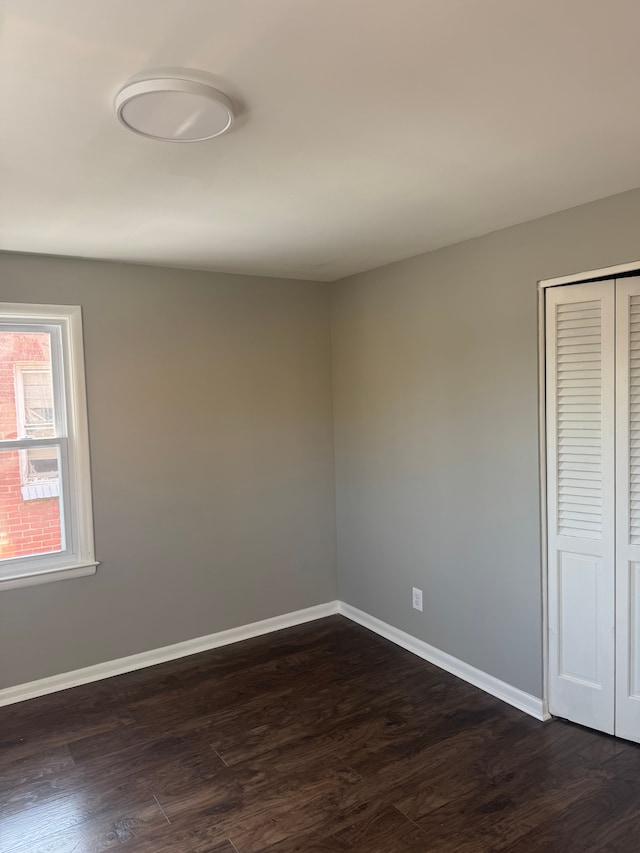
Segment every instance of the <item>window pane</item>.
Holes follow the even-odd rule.
[[[59,450],[57,445],[29,450],[0,450],[0,559],[7,559],[15,557],[58,552],[63,549],[61,512],[59,492]],[[29,465],[29,470],[41,472],[32,476],[24,476],[25,465]]]
[[[23,474],[23,482],[41,482],[45,481],[50,482],[58,479],[58,458],[57,447],[39,447],[30,449],[21,452],[24,467]]]
[[[23,366],[19,366],[16,373],[18,382],[22,384],[23,420],[22,424],[25,437],[40,438],[55,437],[53,406],[53,391],[51,370],[33,369]],[[20,418],[18,420],[20,426]]]
[[[2,331],[0,335],[0,439],[33,438],[47,438],[55,436],[55,432],[51,354],[51,335],[46,332],[26,332]]]

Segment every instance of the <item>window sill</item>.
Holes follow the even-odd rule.
[[[27,574],[16,573],[12,575],[0,576],[0,590],[11,589],[83,577],[95,574],[99,563],[95,562],[83,562],[37,571]]]

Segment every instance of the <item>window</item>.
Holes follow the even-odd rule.
[[[54,407],[53,400],[53,378],[50,363],[26,362],[15,364],[15,393],[18,436],[37,439],[55,437]],[[20,451],[20,463],[22,490],[22,496],[24,500],[59,497],[58,453],[55,448],[40,447]]]
[[[79,307],[0,304],[0,586],[9,587],[92,574],[96,569],[93,544],[86,405],[82,345],[81,312]]]

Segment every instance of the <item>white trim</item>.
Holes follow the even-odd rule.
[[[581,283],[594,278],[613,277],[629,272],[640,272],[640,261],[610,266],[554,278],[540,280],[538,283],[539,288],[543,289],[549,287],[571,284]]]
[[[323,604],[156,649],[0,690],[0,707],[177,659],[322,618],[338,613],[497,698],[540,720],[548,720],[549,716],[543,701],[435,648],[420,640],[342,601],[332,601]]]
[[[547,419],[546,408],[546,305],[545,290],[538,289],[538,360],[539,378],[538,397],[539,413],[539,454],[540,522],[541,570],[543,675],[542,693],[543,714],[549,717],[548,705],[549,689],[549,659],[548,646],[549,642],[548,583],[548,537],[547,514],[547,444],[546,423]]]
[[[339,610],[341,614],[401,647],[497,698],[542,721],[550,718],[542,700],[529,694],[434,647],[344,602],[339,602]]]
[[[148,651],[0,690],[0,706],[7,705],[155,665],[244,640],[339,613],[338,601],[333,601],[267,619]]]
[[[95,560],[89,442],[89,437],[82,318],[82,310],[80,306],[66,306],[68,313],[68,354],[64,346],[62,354],[68,358],[65,371],[68,398],[66,407],[68,435],[74,449],[69,460],[69,475],[72,482],[71,494],[73,519],[71,527],[77,539],[73,544],[79,560],[85,562]]]
[[[83,577],[95,574],[99,563],[98,562],[75,563],[67,566],[53,567],[38,571],[33,571],[28,574],[17,573],[12,576],[0,577],[0,590],[6,590]]]

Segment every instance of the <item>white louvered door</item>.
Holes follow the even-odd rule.
[[[616,709],[615,734],[625,738],[640,742],[640,276],[616,281],[616,323],[617,327],[616,380],[616,542]]]
[[[615,346],[615,281],[550,288],[546,296],[547,461],[549,637],[549,706],[552,714],[610,733],[614,733],[615,679]]]

